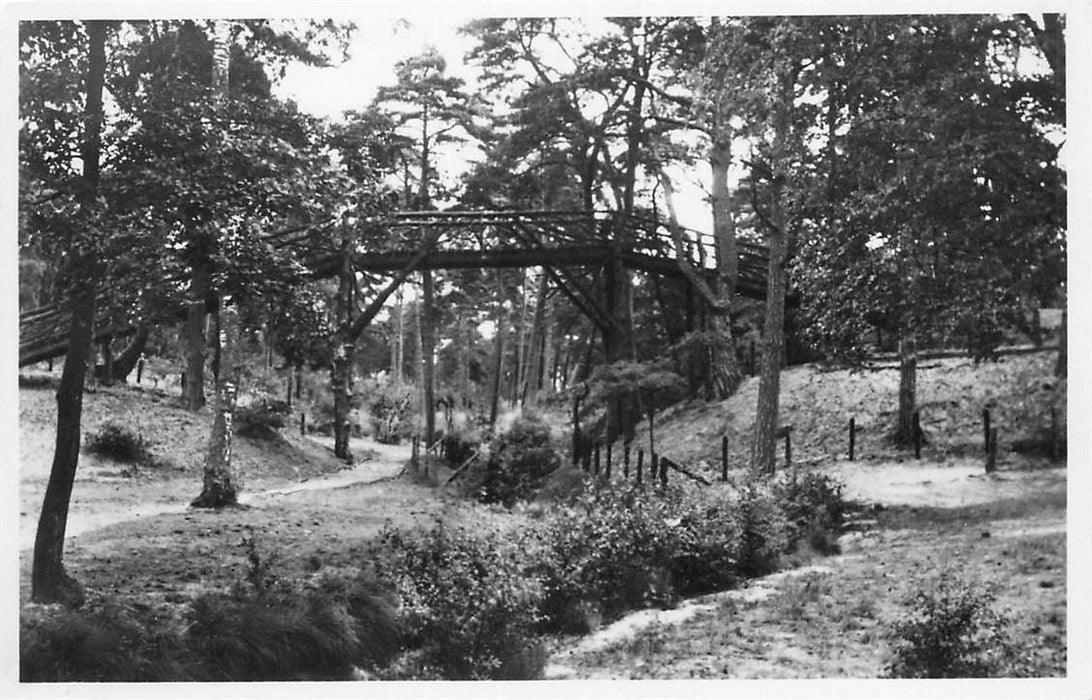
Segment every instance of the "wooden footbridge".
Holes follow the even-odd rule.
[[[583,284],[577,272],[600,269],[617,262],[626,268],[691,283],[695,274],[711,279],[716,269],[716,248],[711,235],[688,229],[673,229],[654,219],[607,212],[569,211],[421,211],[397,213],[381,218],[363,220],[339,219],[271,234],[265,238],[275,249],[289,248],[318,277],[334,276],[344,263],[347,241],[353,269],[358,272],[391,273],[413,266],[417,270],[544,267],[552,280],[587,313],[595,314],[596,292]],[[66,353],[69,316],[66,303],[58,303],[20,313],[19,366],[24,366]],[[768,251],[761,245],[740,241],[737,293],[754,299],[764,299]],[[101,310],[95,326],[95,342],[132,332],[130,323],[113,321],[105,304],[98,305]]]

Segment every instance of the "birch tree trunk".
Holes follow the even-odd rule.
[[[237,330],[234,309],[221,308],[220,299],[216,296],[213,352],[216,383],[215,415],[204,466],[203,490],[191,505],[203,508],[219,508],[236,505],[240,486],[239,479],[233,465],[231,448],[233,416],[237,390],[237,381],[232,355],[232,334]],[[213,27],[213,87],[220,101],[227,101],[230,51],[230,22],[215,21]]]

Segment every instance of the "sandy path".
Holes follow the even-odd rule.
[[[138,486],[124,478],[96,478],[94,485],[80,484],[86,495],[75,497],[66,525],[66,538],[70,539],[116,524],[160,515],[185,513],[191,510],[189,504],[199,486],[190,476],[144,482]],[[354,454],[365,455],[351,468],[298,481],[287,481],[273,487],[251,492],[244,490],[240,495],[240,504],[255,505],[298,492],[341,488],[378,482],[396,476],[410,456],[410,447],[401,445],[382,445],[367,439],[355,439],[350,443]],[[37,522],[25,514],[20,531],[20,551],[33,548]],[[268,486],[270,482],[264,481],[256,486]],[[125,498],[116,498],[124,493]]]
[[[1037,491],[1066,491],[1066,471],[1064,467],[1006,471],[985,474],[980,462],[969,461],[944,464],[925,462],[843,462],[827,465],[823,471],[843,482],[845,497],[855,501],[893,506],[956,508],[991,503]],[[589,671],[586,665],[578,670],[580,658],[633,638],[650,627],[683,625],[699,614],[715,609],[726,600],[761,601],[774,594],[784,580],[811,573],[830,573],[851,559],[861,559],[863,554],[830,557],[828,565],[810,566],[779,572],[747,582],[744,587],[689,599],[670,610],[646,609],[633,612],[609,625],[554,652],[545,670],[546,679],[614,679],[616,670]],[[990,536],[996,538],[1022,538],[1063,533],[1067,530],[1064,517],[1044,517],[1035,519],[998,519],[988,524]],[[862,532],[851,532],[843,536],[843,544],[862,540]],[[892,531],[890,537],[904,536],[914,540],[920,539],[920,533]]]

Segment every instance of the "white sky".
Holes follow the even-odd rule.
[[[371,102],[380,86],[394,84],[394,64],[433,45],[447,60],[447,74],[462,78],[472,89],[480,72],[477,66],[467,64],[463,59],[475,44],[474,38],[459,34],[458,29],[474,17],[488,16],[469,10],[475,6],[453,3],[445,6],[449,11],[424,14],[414,13],[400,21],[394,16],[364,16],[353,19],[358,27],[349,49],[350,58],[338,66],[319,68],[297,65],[290,66],[276,91],[278,95],[294,99],[302,109],[312,114],[337,119],[347,110],[362,110]],[[677,189],[675,204],[680,224],[705,232],[711,229],[711,212],[701,189],[693,182],[703,182],[707,175],[707,168],[693,170],[670,169]],[[450,178],[466,167],[466,160],[476,158],[475,148],[459,150],[450,150],[437,163],[442,176]]]

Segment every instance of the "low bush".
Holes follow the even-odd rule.
[[[833,554],[839,551],[836,535],[844,520],[846,505],[840,484],[830,477],[814,471],[805,471],[801,473],[794,472],[783,476],[772,483],[772,496],[779,504],[789,528],[788,536],[793,548],[804,543],[821,554]]]
[[[416,409],[413,392],[401,386],[385,382],[378,382],[366,389],[365,393],[369,398],[368,411],[371,422],[371,433],[378,442],[385,444],[398,444],[413,435],[414,429],[412,418]]]
[[[508,430],[494,438],[490,445],[489,456],[478,498],[485,503],[500,503],[508,507],[531,496],[547,477],[561,465],[561,458],[553,439],[550,426],[541,418],[532,414],[525,414],[515,419]]]
[[[407,679],[510,679],[539,677],[546,660],[536,637],[543,591],[537,578],[527,575],[524,556],[517,544],[494,535],[472,535],[464,530],[438,527],[416,536],[385,529],[369,556],[380,580],[394,589],[401,603],[400,618],[406,632],[408,653],[380,673],[381,677]]]
[[[85,448],[88,452],[111,459],[116,461],[139,465],[152,465],[155,461],[150,448],[150,443],[137,431],[117,421],[110,420],[103,423],[97,432],[89,433],[85,439]]]
[[[316,588],[289,587],[281,584],[260,595],[206,594],[193,601],[185,640],[211,681],[335,680],[350,678],[354,667],[376,667],[387,662],[398,648],[400,634],[392,599],[377,586],[364,580],[350,581],[326,579]]]
[[[465,433],[459,432],[445,434],[442,439],[441,446],[443,456],[448,465],[453,468],[458,468],[478,450],[480,445],[480,438],[472,432]]]
[[[141,604],[101,598],[78,610],[34,606],[24,609],[21,621],[20,677],[25,682],[92,681],[135,682],[150,681],[232,681],[335,680],[352,678],[355,668],[374,670],[388,665],[401,649],[402,637],[394,597],[371,578],[358,573],[349,576],[325,573],[312,582],[275,580],[264,565],[255,561],[256,548],[249,546],[250,574],[229,592],[207,593],[196,598],[180,616]]]
[[[739,563],[741,555],[743,524],[740,520],[734,499],[723,493],[707,494],[686,494],[680,505],[681,512],[678,517],[679,545],[672,558],[674,580],[679,594],[688,595],[726,589],[740,578]]]
[[[274,440],[280,437],[279,431],[285,427],[290,410],[287,403],[283,401],[262,398],[248,405],[237,408],[234,413],[234,429],[236,434],[248,437],[265,440]]]
[[[674,511],[672,500],[649,494],[635,485],[615,485],[588,488],[572,505],[558,509],[546,522],[537,546],[524,544],[525,548],[536,550],[537,574],[543,578],[545,589],[544,611],[549,629],[580,631],[589,616],[611,618],[626,610],[654,605],[670,605],[675,599],[672,561],[681,544],[680,530],[672,525]]]
[[[79,610],[56,607],[29,606],[20,613],[20,681],[25,682],[96,682],[103,681],[130,682],[196,680],[200,674],[178,631],[178,627],[165,611],[112,599],[95,599]]]
[[[1029,668],[1026,658],[1013,643],[1008,633],[1009,621],[991,607],[995,597],[991,592],[947,572],[943,572],[935,582],[910,596],[906,601],[908,612],[890,627],[887,634],[891,647],[891,656],[886,669],[888,676],[898,678],[970,678],[1026,676]]]

